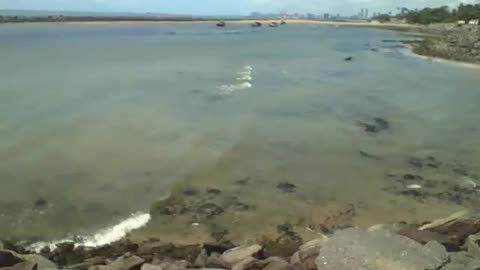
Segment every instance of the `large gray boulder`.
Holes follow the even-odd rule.
[[[16,264],[13,266],[8,267],[4,267],[0,268],[0,270],[37,270],[38,268],[37,264],[30,262],[22,262],[17,264]]]
[[[480,259],[480,234],[475,234],[477,235],[471,235],[467,238],[466,243],[467,250],[469,255],[477,259]]]
[[[324,238],[315,239],[308,242],[299,247],[299,250],[291,257],[290,261],[292,264],[299,263],[303,260],[311,256],[317,256],[321,247],[328,241],[328,237],[322,237]]]
[[[118,258],[110,264],[106,266],[95,266],[90,268],[90,269],[95,270],[140,270],[142,265],[144,264],[145,260],[137,256],[131,255],[125,255]]]
[[[253,256],[262,250],[262,246],[258,245],[253,245],[251,246],[242,246],[230,249],[226,251],[220,256],[220,260],[226,265],[231,267],[236,264],[249,257],[255,257]]]
[[[478,260],[474,261],[473,261],[466,265],[465,270],[480,270],[480,261]]]
[[[0,268],[3,267],[9,267],[24,261],[24,260],[16,256],[15,256],[13,252],[4,250],[0,250]]]
[[[21,262],[30,262],[37,265],[39,269],[56,269],[57,265],[44,257],[39,255],[30,254],[26,255],[17,253],[12,251],[4,250],[0,250],[0,267],[6,267],[13,266]]]
[[[321,248],[319,255],[316,260],[317,270],[433,270],[438,269],[447,263],[449,258],[445,248],[436,242],[430,242],[425,245],[422,245],[406,237],[395,234],[391,232],[382,230],[372,231],[368,231],[356,228],[352,228],[336,232]]]

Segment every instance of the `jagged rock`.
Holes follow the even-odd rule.
[[[292,231],[288,231],[286,232],[278,232],[282,234],[278,238],[274,239],[264,238],[261,243],[264,248],[264,255],[268,257],[275,256],[289,257],[293,255],[298,249],[302,245],[303,241],[301,237],[296,232]]]
[[[459,251],[465,242],[468,236],[479,233],[480,231],[480,219],[471,215],[468,211],[461,211],[456,213],[455,213],[448,217],[440,219],[428,224],[424,225],[419,228],[420,231],[429,231],[440,235],[447,236],[452,244],[453,245],[446,246],[448,251]]]
[[[204,243],[203,245],[203,249],[205,249],[208,255],[212,255],[210,254],[215,253],[221,254],[230,249],[235,247],[230,243]]]
[[[144,263],[145,261],[144,259],[137,256],[130,256],[126,254],[126,255],[122,256],[118,258],[113,262],[111,264],[107,265],[107,269],[110,270],[139,270]]]
[[[150,254],[156,254],[156,256],[160,261],[166,258],[169,258],[177,260],[186,260],[190,262],[193,262],[199,253],[200,253],[201,249],[200,245],[194,245],[176,246],[172,244],[153,243],[149,245],[145,244],[140,245],[139,250],[136,254],[142,256]]]
[[[452,264],[463,265],[464,267],[473,260],[475,260],[465,251],[460,251],[462,252],[457,252],[449,253],[450,260],[449,264]]]
[[[183,260],[181,261],[175,261],[171,263],[165,262],[158,265],[152,264],[143,264],[141,268],[141,270],[185,270],[190,266],[189,262]]]
[[[466,265],[465,270],[480,270],[480,260],[475,260],[477,261],[473,261]]]
[[[456,264],[450,263],[445,266],[446,267],[441,268],[441,270],[465,270],[465,268],[466,266],[462,264]]]
[[[372,232],[356,228],[352,228],[340,231],[337,231],[320,250],[320,254],[317,258],[316,263],[319,270],[415,270],[419,269],[426,270],[434,270],[438,269],[448,262],[448,255],[444,247],[435,242],[431,242],[424,246],[406,237],[394,234],[390,232],[380,230]]]
[[[232,266],[231,270],[242,270],[249,269],[249,266],[253,264],[253,263],[258,260],[254,258],[250,256],[244,259]]]
[[[44,257],[39,255],[31,254],[23,255],[25,254],[19,254],[15,252],[11,251],[3,250],[1,251],[0,252],[0,267],[5,267],[12,266],[18,263],[26,261],[31,262],[35,264],[37,264],[40,269],[48,268],[55,269],[57,268],[57,265]]]
[[[56,245],[57,250],[60,254],[65,253],[69,253],[73,251],[75,247],[75,246],[74,242],[64,242]]]
[[[253,245],[251,246],[242,246],[227,250],[220,256],[220,260],[224,262],[227,266],[228,265],[232,266],[248,257],[254,257],[258,252],[262,250],[262,247],[259,245]]]
[[[328,242],[328,238],[324,237],[326,238],[312,240],[300,246],[298,253],[301,260],[310,256],[314,255],[318,255],[320,248],[324,245],[327,240]]]
[[[452,238],[447,235],[440,234],[432,231],[427,230],[423,231],[418,230],[416,226],[412,225],[408,225],[398,231],[399,235],[405,236],[422,244],[425,244],[431,241],[436,241],[440,243],[446,247],[447,251],[458,251],[461,245],[456,238]]]
[[[207,260],[207,268],[229,268],[220,258],[220,254],[216,253],[212,253]]]
[[[95,265],[97,266],[92,266],[87,269],[89,270],[109,270],[110,268],[108,266],[104,265]]]
[[[57,267],[57,265],[51,261],[47,259],[42,256],[33,254],[28,254],[30,255],[19,255],[26,261],[28,261],[37,264],[39,269],[56,269]]]
[[[4,267],[0,268],[0,270],[37,270],[38,268],[37,264],[36,263],[28,262],[23,262],[16,264],[12,266],[6,267]]]
[[[279,257],[272,257],[267,259],[264,261],[269,263],[268,264],[263,270],[285,270],[289,269],[289,265],[286,261]]]
[[[24,261],[24,260],[15,255],[15,253],[13,252],[4,250],[0,250],[0,267],[9,267]]]
[[[162,270],[164,269],[160,267],[162,266],[151,264],[146,263],[141,266],[141,270]]]
[[[292,270],[317,270],[316,262],[316,258],[315,256],[311,256],[311,257],[306,258],[302,261],[295,263],[291,262],[292,265],[287,269]]]
[[[471,235],[467,238],[466,243],[468,254],[477,259],[480,259],[480,235],[478,234],[476,235]]]
[[[80,263],[72,265],[70,265],[66,268],[70,269],[74,269],[85,270],[89,269],[93,266],[97,265],[101,265],[105,264],[106,260],[104,257],[97,256],[95,257],[86,259],[86,260]]]
[[[199,268],[203,268],[206,267],[208,258],[207,250],[206,249],[202,249],[198,256],[196,258],[194,262],[194,266]]]

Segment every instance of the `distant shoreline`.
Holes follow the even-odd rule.
[[[255,22],[260,22],[266,24],[273,22],[278,22],[282,19],[197,19],[169,18],[156,19],[142,18],[82,18],[67,18],[63,20],[44,19],[34,20],[10,21],[0,22],[0,24],[65,24],[89,25],[112,24],[208,24],[206,23],[215,24],[220,21],[226,22],[228,28],[228,24],[251,24]],[[403,30],[423,28],[423,26],[397,23],[385,23],[362,21],[334,21],[318,20],[296,19],[287,19],[283,20],[288,24],[312,24],[323,25],[357,27],[367,27],[387,29],[398,30]]]

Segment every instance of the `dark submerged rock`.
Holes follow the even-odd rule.
[[[373,119],[376,125],[379,129],[384,130],[389,129],[390,125],[388,121],[384,119],[379,117],[376,117]]]
[[[371,122],[361,122],[360,125],[364,127],[365,132],[367,132],[369,134],[375,134],[384,131],[388,130],[390,127],[390,123],[386,120],[382,118],[378,117],[374,117]]]
[[[221,214],[224,212],[224,209],[220,206],[214,203],[207,203],[199,205],[196,210],[195,208],[194,214],[197,216],[198,219],[203,220],[212,218]]]
[[[225,21],[221,21],[217,23],[216,26],[219,27],[225,27],[226,26],[226,22]]]
[[[219,195],[223,192],[219,189],[215,188],[211,188],[207,189],[207,194],[215,196]]]
[[[281,190],[283,192],[287,193],[291,193],[295,192],[297,187],[293,184],[288,182],[280,182],[277,186],[277,188]]]
[[[36,200],[35,200],[34,204],[34,208],[43,208],[47,206],[48,205],[48,201],[44,198],[41,197]]]
[[[374,155],[362,150],[360,150],[359,153],[361,157],[369,159],[380,160],[381,158],[375,155]]]
[[[235,181],[235,184],[241,186],[245,186],[249,184],[250,178],[251,177],[248,177]]]
[[[468,176],[469,174],[466,168],[462,165],[457,165],[457,167],[453,168],[452,171],[456,174],[462,176]]]
[[[352,61],[353,59],[354,58],[350,56],[345,58],[344,57],[344,61]]]
[[[199,191],[198,193],[198,190],[189,188],[189,189],[184,190],[183,193],[186,196],[193,196],[198,195]]]

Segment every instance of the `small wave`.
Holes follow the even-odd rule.
[[[237,91],[249,88],[253,87],[252,86],[252,73],[253,67],[249,65],[246,65],[241,68],[237,73],[236,81],[240,83],[236,84],[229,84],[221,85],[219,88],[220,91],[216,94],[225,95],[229,95]]]
[[[245,81],[250,82],[252,81],[252,77],[249,75],[243,75],[241,76],[236,78],[237,81]]]
[[[252,71],[254,69],[249,65],[245,66],[244,65],[243,70],[249,71]]]
[[[245,76],[251,76],[252,72],[250,71],[241,71],[237,73],[238,75]]]
[[[250,66],[246,66],[241,69],[241,70],[237,72],[238,75],[243,76],[251,76],[252,74],[253,68]]]
[[[75,245],[78,246],[96,247],[106,245],[116,241],[120,240],[124,237],[130,232],[137,229],[141,228],[149,222],[151,218],[150,214],[146,213],[137,213],[130,216],[130,217],[113,226],[99,231],[95,234],[91,236],[80,237],[81,241],[75,241],[75,239],[69,238],[57,241],[47,242],[38,242],[31,245],[26,248],[29,250],[40,252],[41,248],[48,247],[53,250],[55,249],[57,244],[64,242],[76,242]],[[74,237],[78,239],[79,237]]]
[[[219,87],[220,91],[220,94],[224,95],[228,95],[234,92],[252,87],[252,84],[249,82],[242,82],[244,83],[236,84],[231,84],[223,85]]]

